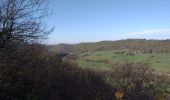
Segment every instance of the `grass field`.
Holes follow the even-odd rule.
[[[127,55],[119,54],[115,54],[111,51],[97,51],[95,52],[86,52],[79,55],[78,58],[77,62],[80,66],[85,67],[96,68],[104,70],[105,69],[107,69],[112,66],[110,65],[115,62],[141,62],[151,64],[149,65],[159,71],[168,72],[170,72],[170,53],[159,53],[143,54]]]

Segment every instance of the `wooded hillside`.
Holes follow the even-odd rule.
[[[47,46],[51,49],[50,50],[61,53],[71,53],[69,52],[76,53],[80,53],[89,51],[93,51],[108,50],[115,51],[120,50],[118,51],[123,50],[138,51],[142,53],[149,53],[153,52],[158,53],[170,53],[170,40],[153,40],[137,39],[126,39],[128,40],[111,41],[105,41],[89,43],[82,43],[73,45],[65,44],[53,45]]]

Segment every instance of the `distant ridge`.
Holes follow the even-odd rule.
[[[139,51],[147,53],[148,52],[151,50],[154,52],[159,53],[169,53],[170,51],[170,41],[169,39],[165,40],[154,40],[138,39],[127,39],[125,40],[109,41],[92,42],[86,43],[72,44],[66,44],[50,45],[48,46],[50,50],[55,51],[53,52],[64,53],[70,53],[70,52],[74,53],[78,53],[90,51],[94,51],[107,50],[113,50],[111,51],[120,50],[126,50],[124,49],[133,50],[139,50]]]

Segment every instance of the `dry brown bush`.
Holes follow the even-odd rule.
[[[156,100],[160,97],[163,99],[167,98],[167,94],[169,93],[168,88],[170,87],[170,83],[169,78],[166,74],[156,72],[146,64],[140,63],[117,63],[113,65],[112,69],[106,72],[108,79],[109,82],[115,87],[117,91],[119,91],[123,92],[124,96],[123,95],[123,100]]]
[[[50,52],[43,47],[43,46],[36,45],[31,45],[24,49],[22,52],[19,50],[20,51],[18,55],[23,54],[21,59],[20,57],[9,58],[6,62],[0,62],[0,100],[55,100],[108,100],[113,100],[114,98],[113,93],[114,95],[114,88],[105,81],[105,77],[103,77],[101,72],[96,72],[88,69],[84,69],[80,68],[74,64],[75,65],[69,64],[71,63],[63,62],[57,55],[57,54]]]

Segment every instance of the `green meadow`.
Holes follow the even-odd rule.
[[[170,53],[156,53],[140,54],[130,55],[118,54],[114,54],[113,51],[97,51],[93,52],[88,52],[82,53],[78,55],[77,63],[82,67],[87,67],[92,68],[103,69],[101,70],[107,69],[112,66],[112,63],[116,63],[116,62],[120,63],[127,62],[140,62],[149,64],[152,67],[158,71],[166,72],[170,72]]]

